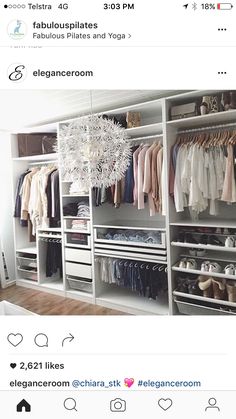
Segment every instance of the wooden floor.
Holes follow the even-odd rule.
[[[47,293],[13,285],[15,286],[4,289],[0,289],[0,301],[5,300],[29,310],[40,315],[123,315],[124,313],[102,307],[101,306],[93,305],[76,300],[62,297]]]

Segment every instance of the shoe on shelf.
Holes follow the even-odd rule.
[[[216,246],[224,246],[224,244],[215,236],[211,235],[210,237],[209,235],[208,244]]]
[[[188,278],[186,278],[178,277],[177,280],[177,291],[184,293],[188,293]]]
[[[194,295],[202,295],[202,291],[200,289],[198,285],[198,279],[190,279],[187,281],[188,289],[188,293]]]
[[[235,241],[234,237],[230,236],[228,236],[225,240],[225,247],[227,247],[231,248],[235,246]]]
[[[206,250],[204,249],[198,249],[197,248],[196,253],[198,257],[202,257],[205,256],[206,252]]]
[[[188,259],[184,258],[182,259],[181,259],[178,266],[180,267],[178,268],[186,269],[187,261],[187,260]]]
[[[198,253],[197,249],[192,248],[194,249],[189,249],[189,255],[192,256],[197,256],[197,251]]]
[[[228,300],[230,302],[236,302],[236,281],[229,281],[229,279],[226,283],[226,285]]]
[[[216,262],[211,262],[209,266],[209,272],[220,273],[221,271],[221,266]]]
[[[225,235],[229,235],[230,233],[229,229],[228,228],[224,228],[223,231],[224,236]]]
[[[203,292],[203,296],[207,298],[212,298],[213,296],[213,292],[212,279],[211,277],[201,276],[201,274],[198,278],[198,285],[201,291]]]
[[[218,227],[217,229],[216,227],[215,233],[218,234],[222,234],[222,231],[220,227]]]
[[[186,233],[185,236],[185,243],[198,244],[199,244],[195,238],[194,238],[192,234],[188,233]]]
[[[184,242],[185,240],[185,234],[183,232],[179,232],[179,234],[176,240],[178,242]]]
[[[206,272],[210,271],[209,270],[209,266],[211,262],[209,261],[204,261],[203,263],[202,261],[201,267],[201,271]]]
[[[205,245],[209,244],[208,243],[208,236],[205,234],[203,234],[200,238],[199,243]]]
[[[226,282],[226,280],[224,279],[218,279],[212,278],[213,292],[214,299],[223,300],[227,300]]]
[[[193,259],[187,259],[186,268],[187,269],[192,270],[196,270],[197,268],[197,262]]]
[[[225,266],[224,271],[226,275],[234,275],[235,273],[235,266],[232,264],[227,264],[229,265]]]

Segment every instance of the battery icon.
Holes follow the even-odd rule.
[[[234,6],[230,3],[218,3],[217,5],[217,9],[220,10],[231,10],[233,7]]]

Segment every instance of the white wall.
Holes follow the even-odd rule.
[[[10,135],[6,133],[0,133],[0,236],[4,253],[5,253],[6,262],[8,271],[9,280],[14,280],[16,276],[15,275],[15,263],[14,246],[13,223],[13,214],[14,210],[13,201],[12,169],[11,152],[11,148]]]

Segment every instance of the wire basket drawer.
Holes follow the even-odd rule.
[[[71,276],[67,276],[67,278],[70,288],[76,290],[86,292],[88,293],[92,293],[92,281],[86,280],[82,278],[78,278]]]

